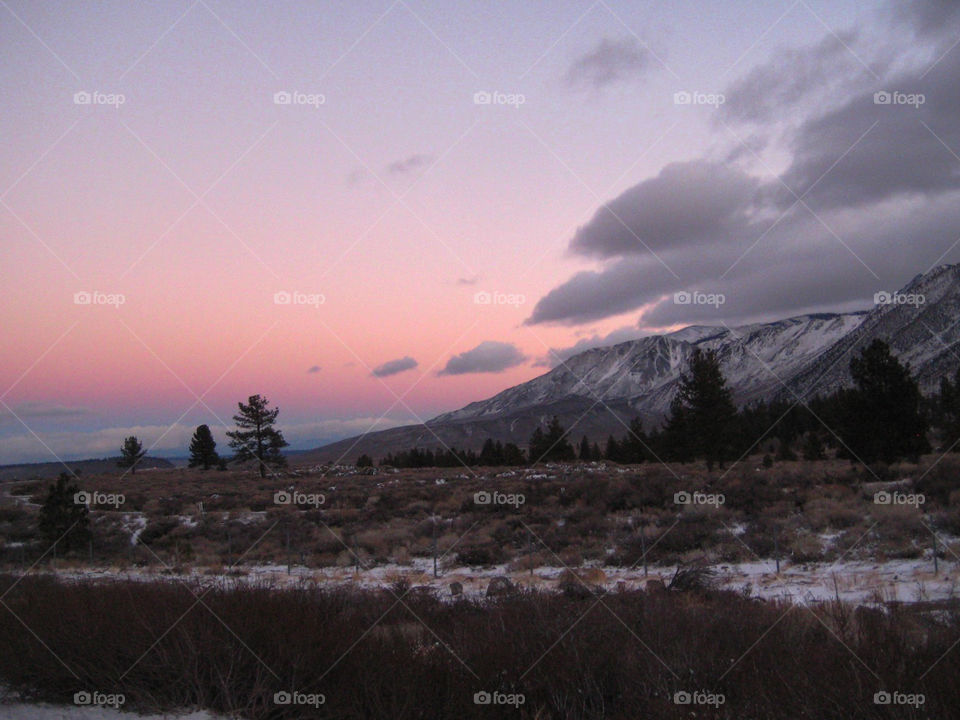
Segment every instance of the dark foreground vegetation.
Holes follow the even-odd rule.
[[[74,584],[42,576],[0,577],[0,593],[11,612],[0,613],[0,682],[30,698],[69,703],[78,691],[124,695],[127,709],[169,709],[194,706],[256,718],[632,718],[835,718],[954,717],[960,702],[960,653],[949,651],[960,636],[960,612],[923,613],[914,608],[894,608],[887,613],[829,603],[811,608],[759,602],[733,593],[695,589],[595,594],[588,590],[563,594],[517,593],[486,601],[443,602],[419,589],[400,586],[377,592],[306,587],[293,590],[118,581]],[[314,706],[277,705],[273,698],[278,691],[324,698]],[[924,698],[921,706],[875,703],[875,693],[887,692]],[[677,693],[697,691],[724,701],[713,705],[677,704]],[[496,693],[514,705],[476,704],[476,693]]]

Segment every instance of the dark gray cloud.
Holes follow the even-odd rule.
[[[310,374],[318,373],[321,371],[321,367],[318,365],[314,365],[309,368],[308,367],[307,373]]]
[[[415,154],[406,158],[392,162],[386,168],[388,173],[394,175],[404,175],[409,174],[428,166],[433,159],[432,155],[422,154]]]
[[[569,241],[572,254],[603,261],[599,268],[577,273],[542,297],[526,322],[578,324],[641,310],[640,324],[647,328],[694,322],[732,322],[868,304],[875,290],[896,289],[934,263],[960,261],[960,247],[947,252],[960,236],[960,67],[960,46],[950,51],[960,33],[960,14],[935,3],[912,15],[917,25],[895,37],[907,46],[921,37],[926,44],[908,57],[894,44],[881,47],[888,60],[870,61],[876,79],[834,37],[750,72],[731,87],[730,98],[756,99],[759,107],[727,116],[729,122],[762,120],[746,135],[760,150],[775,137],[790,156],[780,177],[754,177],[734,161],[751,159],[749,151],[730,153],[723,164],[704,159],[672,164],[605,204]],[[723,306],[675,304],[673,294],[682,291],[725,294]],[[835,63],[843,92],[823,93],[820,80],[829,84],[830,66]],[[935,32],[930,16],[952,23],[953,33]],[[781,119],[790,127],[782,137],[772,128]],[[786,79],[791,61],[799,64],[797,79]],[[909,105],[909,95],[924,97]],[[840,39],[855,42],[849,33]]]
[[[827,35],[818,42],[808,47],[783,49],[774,53],[770,60],[753,68],[723,91],[725,102],[719,109],[720,119],[730,122],[764,123],[769,121],[790,120],[789,109],[803,107],[805,103],[826,101],[830,94],[849,93],[852,87],[862,86],[873,78],[881,67],[869,68],[861,61],[859,51],[855,56],[852,46],[856,46],[858,37],[855,32],[842,32],[836,35]]]
[[[577,230],[569,246],[572,252],[590,257],[607,258],[632,254],[649,254],[649,249],[658,251],[707,240],[731,225],[743,223],[743,214],[749,211],[760,182],[732,166],[699,160],[666,165],[657,176],[640,183],[601,207],[587,224]]]
[[[575,60],[565,74],[565,82],[571,86],[599,90],[611,84],[636,75],[647,67],[649,60],[649,54],[634,37],[615,40],[604,38],[591,50]]]
[[[527,359],[513,343],[494,341],[484,341],[472,349],[456,355],[449,360],[439,375],[456,375],[472,373],[497,373],[521,364]]]
[[[409,356],[405,356],[401,358],[388,361],[380,365],[373,369],[372,375],[376,377],[388,377],[417,367],[418,363],[415,359]]]

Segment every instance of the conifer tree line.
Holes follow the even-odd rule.
[[[704,461],[710,470],[775,445],[775,460],[820,460],[830,452],[837,457],[869,463],[915,460],[931,449],[931,436],[943,450],[960,451],[960,367],[952,379],[943,378],[938,393],[924,398],[908,366],[893,356],[887,343],[876,339],[849,361],[853,386],[808,400],[785,393],[783,398],[736,407],[714,351],[694,350],[663,425],[647,432],[639,418],[634,418],[620,435],[610,435],[604,443],[582,436],[578,443],[555,416],[545,427],[536,427],[525,451],[516,445],[488,439],[479,453],[471,450],[447,449],[414,449],[387,454],[379,464],[398,467],[512,466],[559,461],[608,461],[631,464],[657,460],[679,462]],[[370,456],[362,456],[364,466],[373,464]]]
[[[281,451],[288,445],[281,432],[275,426],[280,408],[271,408],[268,400],[260,395],[249,396],[247,403],[238,402],[238,413],[232,417],[238,429],[226,433],[230,440],[229,445],[234,452],[231,458],[222,457],[216,450],[216,443],[208,425],[204,424],[197,427],[189,444],[189,467],[207,470],[214,467],[225,471],[228,460],[232,462],[253,462],[261,477],[265,477],[268,467],[286,467],[286,460]],[[133,474],[146,454],[139,439],[134,436],[125,438],[117,465]]]

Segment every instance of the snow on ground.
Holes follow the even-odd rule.
[[[7,720],[216,720],[217,716],[204,711],[198,711],[187,714],[142,715],[121,710],[110,707],[88,706],[52,705],[41,703],[12,703],[10,704],[0,704],[0,715]]]
[[[773,560],[714,565],[713,569],[717,586],[765,599],[780,599],[806,604],[838,599],[858,604],[952,600],[960,597],[960,567],[942,560],[937,575],[929,558],[881,562],[867,561],[797,564],[782,562],[779,575]],[[465,597],[481,598],[493,577],[506,576],[519,586],[548,590],[556,588],[565,567],[541,567],[530,570],[510,570],[504,565],[485,567],[440,567],[438,577],[433,576],[432,559],[418,557],[409,565],[388,564],[358,571],[353,567],[315,569],[296,565],[262,565],[239,568],[229,574],[211,574],[204,568],[193,568],[184,575],[161,574],[160,569],[66,569],[58,571],[59,575],[79,580],[128,579],[141,581],[191,579],[203,582],[262,583],[283,587],[310,584],[374,589],[388,587],[398,582],[432,588],[442,597],[451,598],[450,583],[460,582]],[[641,589],[654,579],[669,585],[676,566],[650,566],[646,578],[642,568],[599,567],[576,569],[589,583],[611,591]]]

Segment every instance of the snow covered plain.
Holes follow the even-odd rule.
[[[804,604],[835,600],[857,604],[908,603],[952,600],[959,597],[960,568],[956,562],[941,560],[936,574],[930,558],[879,562],[856,560],[828,563],[793,564],[782,561],[779,574],[773,560],[711,566],[717,587],[768,600],[778,599]],[[343,586],[370,589],[390,587],[397,583],[434,589],[441,598],[451,598],[450,583],[460,582],[465,598],[482,598],[492,577],[505,576],[519,587],[547,590],[556,589],[567,567],[538,567],[533,570],[509,570],[504,564],[485,567],[442,567],[434,578],[431,559],[417,559],[409,565],[383,565],[358,571],[354,567],[314,569],[301,566],[271,565],[246,566],[228,574],[213,574],[199,568],[176,574],[149,569],[122,570],[114,568],[60,570],[59,576],[84,581],[127,579],[142,581],[176,581],[189,579],[203,582],[231,584],[266,584],[279,587],[292,587],[300,585]],[[650,566],[646,577],[642,568],[600,567],[574,569],[587,584],[610,591],[643,589],[649,581],[659,580],[668,586],[676,566]]]

